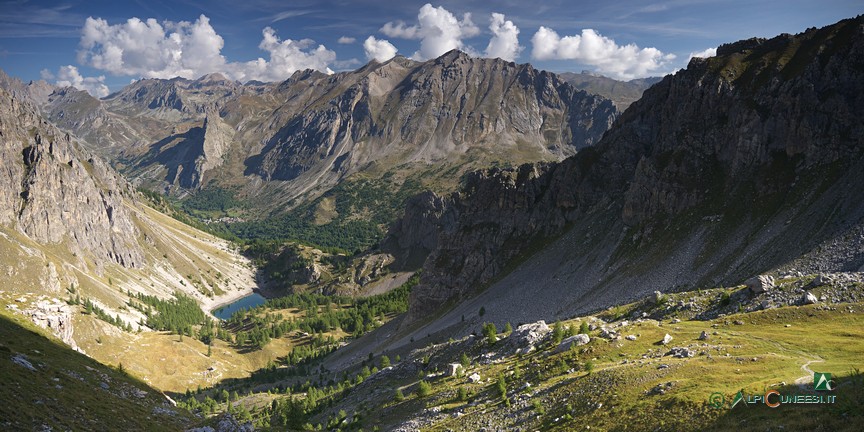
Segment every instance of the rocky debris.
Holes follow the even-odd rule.
[[[468,377],[468,381],[471,383],[479,383],[481,379],[481,376],[477,373],[475,372]]]
[[[617,339],[620,337],[617,332],[611,329],[604,327],[602,328],[601,328],[599,333],[599,337],[606,339],[613,340]]]
[[[581,346],[590,343],[590,337],[585,334],[578,334],[564,339],[558,346],[556,349],[556,352],[563,352],[569,350],[573,346]]]
[[[37,370],[29,360],[26,355],[18,353],[10,358],[13,363],[26,368],[30,370],[35,372]]]
[[[534,351],[537,345],[547,338],[552,330],[543,320],[532,323],[524,324],[517,327],[505,340],[501,341],[501,347],[499,351],[500,355],[511,355],[517,352],[525,354]]]
[[[764,275],[758,275],[760,276],[755,276],[749,279],[745,282],[746,287],[754,294],[761,294],[770,290],[774,288],[775,284],[774,276]]]
[[[814,304],[819,302],[819,299],[812,293],[808,291],[803,295],[801,300],[803,304]]]
[[[666,345],[670,343],[673,339],[673,338],[671,335],[667,334],[665,334],[661,341],[659,343],[663,345]]]
[[[648,395],[662,395],[673,388],[676,384],[673,382],[668,382],[664,383],[660,383],[651,389],[645,392]]]
[[[664,355],[668,356],[672,356],[678,358],[689,358],[695,356],[695,352],[685,347],[674,347]]]
[[[697,339],[702,341],[710,339],[709,338],[709,336],[707,332],[706,331],[702,331],[698,337]]]

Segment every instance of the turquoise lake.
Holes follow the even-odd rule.
[[[230,318],[232,314],[241,309],[249,309],[262,304],[266,302],[266,298],[257,293],[254,293],[239,299],[234,302],[216,309],[212,311],[213,315],[218,318],[224,320]]]

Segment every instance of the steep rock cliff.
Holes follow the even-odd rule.
[[[144,263],[143,255],[135,240],[138,232],[122,202],[123,194],[132,194],[131,187],[98,159],[85,156],[70,137],[42,119],[32,105],[14,97],[4,89],[0,89],[0,135],[2,139],[0,170],[4,175],[0,179],[0,224],[14,224],[25,234],[41,243],[55,243],[68,242],[71,252],[92,254],[97,263],[114,262],[125,267],[141,267]]]
[[[861,17],[793,36],[784,35],[768,40],[753,40],[722,46],[715,58],[693,59],[687,68],[653,86],[618,121],[599,144],[557,164],[482,171],[469,176],[462,191],[447,198],[443,211],[429,206],[407,209],[406,220],[424,219],[424,214],[434,214],[427,222],[439,226],[437,246],[425,262],[422,283],[412,292],[409,321],[418,319],[448,301],[469,296],[501,277],[507,267],[538,251],[565,231],[568,239],[587,239],[568,265],[594,275],[595,281],[574,282],[579,288],[560,290],[561,301],[602,289],[633,296],[648,289],[687,286],[697,283],[736,283],[749,274],[781,266],[827,241],[839,237],[862,222],[864,202],[854,191],[864,185],[859,175],[864,131],[864,21]],[[864,254],[859,252],[827,265],[839,268],[857,267],[864,263]],[[591,250],[611,250],[609,254],[585,261]],[[642,277],[642,283],[634,286],[623,274]]]

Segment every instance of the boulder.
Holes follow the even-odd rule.
[[[672,335],[666,334],[665,335],[661,341],[660,342],[662,345],[666,345],[672,341],[673,339]]]
[[[661,302],[663,298],[663,294],[659,291],[654,291],[654,292],[649,298],[650,303],[655,305],[660,303]]]
[[[631,341],[635,341],[637,338],[637,336],[636,335],[629,335],[624,338]]]
[[[826,274],[820,274],[812,281],[811,285],[815,287],[832,284],[833,280],[832,277]]]
[[[590,342],[590,337],[585,334],[579,334],[572,336],[565,339],[557,346],[556,352],[563,352],[570,349],[572,345],[573,346],[579,346],[584,345]]]
[[[775,282],[773,276],[763,275],[758,275],[760,276],[755,276],[747,280],[745,284],[750,291],[755,294],[760,294],[768,291],[775,287]]]
[[[812,293],[808,291],[803,295],[802,299],[802,303],[805,304],[814,304],[819,302],[818,298]]]
[[[462,365],[459,363],[450,363],[452,364],[448,364],[446,374],[448,376],[456,376],[458,372],[458,370],[462,368]]]
[[[468,377],[468,381],[471,383],[479,383],[481,379],[481,376],[477,373],[473,373]]]
[[[517,352],[522,353],[528,353],[534,351],[537,345],[543,341],[551,332],[551,328],[543,320],[533,323],[525,324],[517,327],[503,343],[503,347],[500,352],[504,355],[510,355]]]
[[[698,339],[699,340],[707,340],[709,337],[708,333],[706,331],[702,331],[699,336]]]

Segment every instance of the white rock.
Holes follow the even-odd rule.
[[[671,335],[667,334],[666,333],[661,342],[662,345],[666,345],[672,341],[673,339],[673,337]]]
[[[584,345],[590,342],[590,337],[585,334],[579,334],[572,336],[565,339],[560,343],[555,352],[563,352],[570,349],[571,346],[579,346]]]
[[[450,363],[452,364],[448,364],[447,374],[445,375],[450,376],[456,376],[458,372],[458,370],[462,368],[462,365],[459,363]]]

